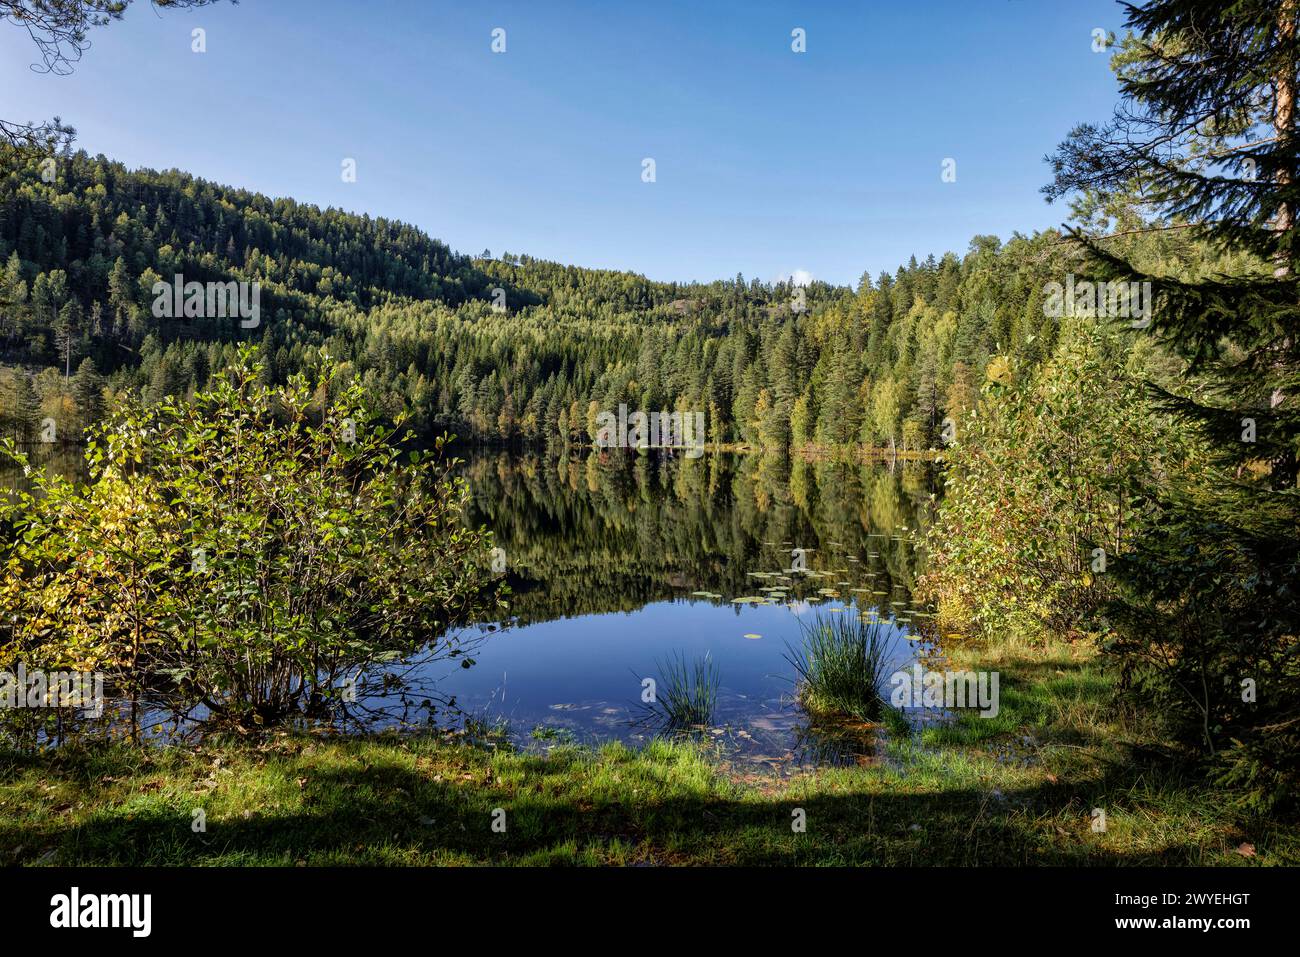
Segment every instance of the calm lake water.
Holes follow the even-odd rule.
[[[621,453],[560,460],[503,455],[472,455],[464,468],[473,496],[470,520],[488,526],[505,555],[514,621],[504,630],[483,639],[468,670],[447,662],[430,666],[424,674],[463,709],[487,721],[505,721],[517,742],[643,740],[653,732],[640,725],[642,678],[663,682],[662,665],[675,655],[690,661],[708,654],[720,674],[719,703],[709,735],[735,760],[782,767],[813,760],[869,760],[873,744],[861,735],[835,736],[813,731],[794,701],[794,668],[785,657],[801,637],[800,621],[822,616],[874,613],[889,624],[891,661],[902,668],[933,647],[928,610],[913,605],[912,589],[925,559],[920,542],[936,508],[938,485],[933,467],[923,464],[785,463],[748,456],[708,455],[696,460]]]
[[[498,629],[470,627],[472,668],[448,659],[400,667],[408,686],[404,695],[363,694],[361,704],[383,711],[379,723],[428,721],[418,703],[426,697],[456,706],[438,708],[434,721],[493,725],[522,747],[545,749],[565,741],[641,743],[655,732],[644,724],[643,678],[664,682],[663,664],[674,656],[692,661],[708,655],[721,677],[713,724],[703,730],[726,760],[786,770],[808,763],[870,761],[879,755],[879,737],[872,731],[813,728],[794,700],[795,670],[786,657],[801,638],[801,623],[825,616],[877,615],[888,626],[890,663],[900,669],[936,649],[928,610],[914,605],[912,591],[924,564],[923,536],[937,507],[938,479],[926,463],[817,463],[720,454],[693,459],[618,451],[564,458],[460,452],[472,495],[468,521],[491,528],[504,557],[511,619]],[[76,453],[63,452],[48,465],[66,474],[77,472]],[[0,474],[0,485],[25,486],[22,476]]]

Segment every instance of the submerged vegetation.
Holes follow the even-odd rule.
[[[207,865],[635,864],[786,865],[1299,865],[1300,835],[1292,826],[1244,816],[1229,806],[1224,789],[1203,787],[1188,769],[1167,763],[1150,717],[1114,703],[1114,678],[1084,646],[1053,643],[1038,649],[1005,650],[986,662],[1004,674],[1003,711],[994,723],[975,716],[888,742],[885,761],[782,777],[728,774],[702,745],[687,739],[657,739],[636,751],[616,743],[593,749],[559,743],[545,754],[465,744],[446,736],[313,737],[275,733],[254,744],[215,738],[189,749],[145,750],[118,745],[80,746],[43,753],[0,753],[0,864]],[[794,833],[790,816],[797,807],[806,812],[807,831]],[[206,809],[207,832],[191,831],[194,808]],[[506,831],[492,831],[493,811],[505,810]],[[1098,830],[1093,809],[1105,810],[1106,827]]]

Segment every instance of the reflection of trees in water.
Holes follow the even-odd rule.
[[[871,585],[876,591],[901,586],[892,599],[909,600],[919,557],[909,541],[893,541],[899,527],[927,529],[938,502],[930,497],[939,490],[933,469],[922,463],[856,464],[756,456],[710,455],[694,459],[617,451],[572,459],[503,453],[473,454],[464,468],[473,496],[469,519],[492,528],[506,554],[512,588],[511,610],[526,622],[587,613],[635,610],[647,603],[706,590],[730,598],[754,594],[759,583],[747,573],[790,567],[792,547],[807,548],[810,569],[845,568],[848,554],[858,558],[858,567],[880,572]],[[86,477],[81,448],[28,447],[34,465],[74,478]],[[30,489],[30,480],[16,468],[0,462],[0,490]]]
[[[754,456],[707,455],[695,460],[619,451],[570,459],[500,453],[472,456],[463,469],[471,488],[470,522],[489,526],[506,555],[512,589],[511,610],[524,623],[582,614],[634,610],[647,603],[707,590],[729,598],[754,594],[758,583],[748,573],[791,567],[791,547],[807,548],[809,569],[846,570],[850,555],[860,559],[856,567],[877,572],[872,589],[899,591],[890,598],[910,599],[919,554],[909,542],[891,538],[927,528],[934,506],[930,493],[938,488],[932,469],[920,462],[897,466],[795,461]]]
[[[40,443],[15,443],[17,450],[27,455],[32,470],[39,469],[74,480],[86,479],[88,473],[84,460],[84,449],[78,446]],[[6,456],[0,454],[0,492],[29,492],[33,490],[32,477],[23,473],[22,469]]]

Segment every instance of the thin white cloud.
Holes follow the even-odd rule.
[[[797,269],[788,273],[783,273],[774,278],[773,283],[788,282],[794,286],[799,287],[807,287],[814,280],[814,276],[807,270],[801,269]]]

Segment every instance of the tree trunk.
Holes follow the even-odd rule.
[[[1284,65],[1275,78],[1275,102],[1274,125],[1280,152],[1285,156],[1293,155],[1291,147],[1293,134],[1296,87],[1296,64],[1290,58],[1283,57]],[[1283,0],[1279,11],[1278,26],[1280,46],[1289,47],[1295,36],[1297,0]],[[1275,213],[1274,228],[1280,235],[1289,232],[1294,226],[1294,212],[1289,202],[1282,202]],[[1296,172],[1288,166],[1282,166],[1275,172],[1275,184],[1286,189],[1292,184]],[[1290,254],[1281,252],[1274,274],[1280,279],[1290,273]]]

